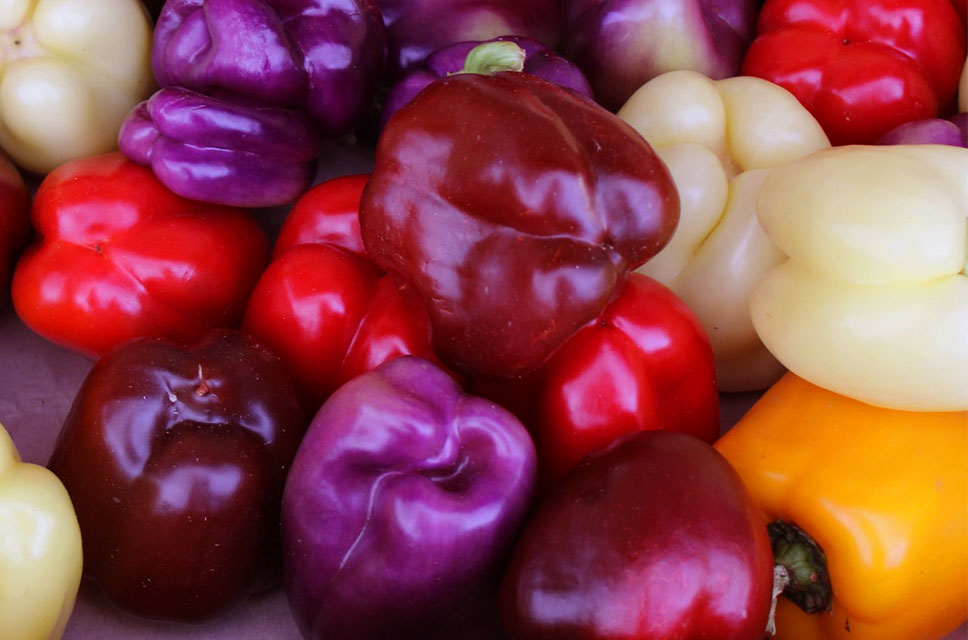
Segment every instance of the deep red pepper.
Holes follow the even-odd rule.
[[[172,194],[149,170],[125,159],[119,152],[74,160],[49,173],[39,187],[33,202],[32,221],[38,237],[23,253],[14,273],[12,297],[17,312],[26,325],[45,338],[93,356],[132,337],[155,336],[187,341],[196,339],[213,327],[233,326],[240,320],[245,302],[267,259],[268,242],[256,219],[248,211],[191,201]]]
[[[358,211],[361,194],[369,176],[356,175],[337,178],[316,186],[298,200],[279,231],[273,259],[252,292],[243,321],[243,329],[263,341],[285,361],[309,405],[315,409],[341,384],[395,356],[411,354],[434,360],[431,344],[429,319],[420,301],[379,269],[366,257],[359,231]]]
[[[545,489],[555,483],[585,455],[607,445],[618,436],[632,431],[660,429],[687,433],[712,444],[720,434],[720,415],[713,354],[709,339],[694,315],[671,290],[643,274],[632,274],[619,296],[595,319],[573,336],[540,369],[520,380],[476,380],[473,391],[491,398],[515,412],[532,433],[538,454],[540,483]]]
[[[678,220],[678,194],[665,166],[641,136],[613,114],[573,92],[524,73],[504,72],[492,75],[456,74],[432,83],[389,120],[377,146],[375,170],[361,201],[360,220],[364,244],[375,262],[411,286],[422,299],[430,316],[435,350],[445,363],[466,375],[515,376],[535,370],[565,340],[598,315],[623,284],[629,271],[655,254],[670,239]]]
[[[713,447],[685,434],[651,431],[621,437],[603,451],[588,456],[543,499],[519,539],[501,588],[501,617],[514,640],[678,640],[713,638],[720,640],[762,640],[765,636],[773,578],[773,556],[765,523],[735,471]]]
[[[758,35],[747,52],[741,73],[768,79],[790,90],[821,124],[833,144],[872,143],[893,128],[906,122],[945,115],[951,110],[966,52],[966,37],[962,20],[950,0],[767,0],[759,15]]]
[[[10,267],[16,256],[27,240],[30,229],[28,210],[28,193],[23,179],[12,163],[0,154],[0,286],[5,291],[0,297],[0,303],[6,299],[6,288],[9,281]]]

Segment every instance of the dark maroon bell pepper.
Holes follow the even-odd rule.
[[[766,635],[773,580],[773,556],[766,525],[734,469],[712,446],[692,436],[668,431],[641,431],[616,439],[609,447],[587,457],[544,498],[521,535],[501,587],[501,616],[511,637],[522,640],[611,640],[619,638],[631,640],[762,640]]]
[[[419,68],[411,70],[392,87],[384,105],[381,117],[381,126],[385,125],[387,119],[428,85],[440,78],[469,69],[477,70],[482,65],[503,63],[502,56],[514,56],[518,57],[514,70],[528,73],[573,90],[592,99],[592,91],[582,71],[573,63],[542,43],[530,38],[514,36],[502,36],[486,41],[473,41],[456,43],[433,52]]]
[[[75,507],[83,539],[84,571],[117,607],[140,617],[185,622],[201,622],[220,617],[241,603],[250,593],[270,586],[279,579],[279,514],[285,476],[307,423],[296,390],[280,360],[253,339],[235,330],[217,330],[188,348],[159,338],[137,339],[121,345],[98,360],[83,383],[63,427],[49,465],[65,485]]]
[[[601,312],[625,281],[628,273],[660,250],[669,241],[678,221],[679,196],[665,166],[642,137],[621,120],[583,96],[528,74],[504,71],[493,75],[460,74],[436,81],[388,120],[377,148],[374,171],[362,197],[360,219],[364,245],[376,264],[407,282],[423,300],[431,318],[435,350],[445,364],[472,377],[518,376],[536,368],[566,339]]]
[[[485,603],[488,584],[496,591],[496,583],[530,501],[535,477],[535,452],[529,436],[518,420],[492,402],[464,394],[448,375],[426,360],[403,355],[349,381],[327,400],[315,417],[301,445],[288,478],[283,501],[283,541],[284,577],[292,611],[306,639],[427,639],[448,636],[445,630],[464,629],[449,638],[468,638],[474,626],[463,618],[474,600]]]
[[[432,52],[455,43],[470,41],[480,41],[506,35],[525,36],[539,41],[550,47],[557,46],[559,35],[559,0],[377,0],[387,28],[389,74],[394,77],[421,64]]]

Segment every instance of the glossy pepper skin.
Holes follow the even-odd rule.
[[[261,276],[249,299],[241,327],[281,355],[310,406],[315,410],[338,386],[396,356],[411,354],[433,360],[429,320],[421,302],[376,267],[365,254],[359,229],[358,213],[360,197],[369,176],[357,175],[335,178],[314,187],[298,200],[279,231],[272,261]]]
[[[23,253],[14,273],[12,295],[15,309],[28,328],[53,341],[92,356],[130,338],[151,335],[191,341],[213,327],[230,326],[240,321],[248,295],[267,261],[268,241],[255,219],[245,211],[187,200],[166,189],[150,171],[115,153],[75,160],[50,173],[40,185],[33,201],[32,220],[37,238]]]
[[[824,390],[789,373],[773,386],[742,419],[717,442],[716,447],[736,469],[766,519],[793,522],[824,550],[834,598],[829,611],[809,615],[782,596],[777,604],[777,640],[937,640],[955,629],[968,617],[968,492],[965,480],[968,475],[968,415],[964,412],[910,412],[879,408]]]
[[[543,491],[556,483],[587,454],[606,446],[619,435],[638,430],[662,429],[687,433],[712,444],[720,434],[719,402],[712,349],[708,337],[692,311],[668,288],[645,275],[632,274],[616,299],[595,319],[575,334],[539,369],[522,379],[473,381],[472,389],[509,407],[522,419],[535,440],[539,464],[539,483]]]
[[[737,76],[745,52],[754,35],[759,2],[750,0],[563,0],[564,19],[562,51],[586,73],[594,89],[596,100],[611,110],[617,110],[641,86],[654,77],[673,70],[692,70],[715,79]]]
[[[23,463],[7,431],[0,424],[0,529],[3,533],[3,543],[0,547],[0,627],[6,640],[56,640],[61,637],[73,608],[81,578],[82,564],[81,534],[71,501],[63,485],[53,473],[39,465]]]
[[[512,639],[663,640],[698,638],[761,640],[765,635],[773,578],[773,558],[765,524],[736,473],[711,445],[681,433],[648,430],[617,438],[609,447],[587,457],[541,501],[517,543],[501,587],[501,616]]]
[[[773,169],[830,145],[815,118],[785,89],[759,78],[735,77],[716,81],[695,71],[666,72],[641,86],[617,113],[645,137],[670,169],[681,199],[680,222],[671,241],[638,271],[661,281],[674,290],[697,315],[711,340],[716,357],[717,379],[721,391],[742,391],[766,388],[782,375],[784,368],[757,338],[748,309],[752,290],[767,271],[784,260],[784,254],[761,228],[756,217],[756,196],[760,186]]]
[[[559,8],[557,0],[377,0],[387,29],[388,43],[388,73],[395,78],[420,66],[434,51],[460,42],[485,40],[508,35],[528,37],[553,48],[559,43]]]
[[[254,339],[234,330],[215,330],[191,345],[177,344],[158,337],[131,340],[98,360],[80,387],[48,464],[64,483],[74,503],[84,541],[84,571],[116,606],[134,615],[163,620],[200,623],[226,614],[253,592],[273,585],[279,577],[279,512],[285,476],[307,423],[297,392],[280,360]]]
[[[0,145],[22,168],[39,173],[45,173],[72,159],[103,153],[116,149],[119,126],[129,109],[149,94],[154,86],[150,65],[151,23],[139,0],[5,0],[0,11]]]
[[[428,85],[440,78],[463,71],[472,60],[474,50],[481,51],[480,45],[498,42],[513,43],[519,47],[520,66],[519,70],[571,89],[589,98],[593,98],[591,88],[581,70],[573,63],[546,45],[534,39],[518,36],[500,36],[489,40],[458,42],[434,51],[418,66],[408,71],[391,87],[381,114],[381,124],[385,124],[387,119]]]
[[[390,361],[346,383],[320,408],[300,446],[287,481],[283,501],[284,576],[292,612],[305,638],[435,638],[443,626],[461,622],[461,608],[496,580],[530,503],[535,471],[534,447],[525,429],[515,417],[491,402],[463,393],[449,375],[426,360],[408,355]],[[465,632],[443,637],[467,637]]]
[[[878,406],[915,411],[951,411],[968,409],[968,277],[968,182],[964,181],[968,158],[967,149],[944,145],[838,146],[794,161],[775,170],[758,190],[757,213],[762,227],[789,259],[770,270],[758,283],[750,299],[750,312],[756,332],[775,356],[792,372],[826,389]]]
[[[951,110],[966,49],[965,28],[950,0],[768,0],[760,12],[756,36],[743,61],[742,74],[760,77],[776,83],[791,91],[822,125],[833,145],[870,144],[894,127],[908,121],[936,117]]]
[[[492,75],[460,74],[433,83],[389,120],[377,147],[375,169],[362,197],[360,219],[364,244],[373,261],[411,286],[424,302],[431,318],[435,351],[448,366],[466,375],[496,377],[520,375],[536,369],[557,347],[599,313],[616,294],[629,272],[655,254],[672,236],[678,217],[679,196],[665,167],[645,141],[621,120],[583,97],[526,73],[503,72]]]
[[[195,200],[242,207],[270,207],[293,201],[308,189],[315,174],[320,145],[320,134],[302,111],[283,107],[257,106],[211,97],[179,87],[169,87],[159,91],[132,111],[122,124],[119,136],[119,149],[132,161],[150,167],[160,181],[181,196]]]
[[[29,198],[24,181],[14,165],[0,154],[0,286],[6,292],[10,279],[11,269],[19,252],[27,242],[30,231]],[[0,301],[5,301],[8,295],[4,292],[0,297]]]
[[[164,6],[154,32],[151,66],[161,87],[178,86],[216,97],[228,95],[244,98],[257,105],[299,107],[327,138],[350,132],[368,105],[385,64],[386,34],[376,0],[171,0]]]

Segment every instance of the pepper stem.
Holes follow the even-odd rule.
[[[775,571],[775,577],[786,578],[781,593],[807,613],[816,613],[829,610],[832,597],[832,592],[824,551],[806,533],[794,524],[781,521],[776,521],[767,526],[773,550],[775,565],[784,571]]]
[[[522,72],[526,55],[523,49],[514,42],[506,41],[494,41],[480,44],[471,49],[465,58],[465,64],[462,70],[456,73],[469,73],[489,75],[504,71],[511,71]]]

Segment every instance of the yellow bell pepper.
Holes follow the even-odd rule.
[[[43,173],[71,159],[106,152],[116,148],[120,125],[130,109],[150,94],[154,84],[150,63],[152,27],[146,10],[139,0],[0,0],[0,146],[23,168]]]
[[[5,640],[35,640],[60,638],[73,608],[82,573],[82,549],[80,531],[72,503],[61,481],[46,468],[35,464],[23,463],[7,431],[0,424],[0,636]]]
[[[829,390],[886,408],[922,411],[956,411],[968,409],[968,276],[966,270],[968,223],[968,149],[945,145],[899,145],[879,147],[840,147],[818,152],[776,169],[762,184],[756,206],[761,226],[790,259],[771,270],[757,286],[749,302],[754,327],[766,346],[789,370]]]
[[[876,407],[824,390],[788,372],[715,445],[737,470],[768,523],[778,520],[798,526],[825,554],[833,600],[810,615],[785,597],[780,597],[776,608],[776,637],[780,640],[937,640],[958,627],[968,616],[968,412],[907,412]]]
[[[641,87],[617,113],[640,132],[666,163],[681,195],[680,225],[670,243],[639,270],[670,287],[695,312],[710,337],[716,359],[718,384],[722,391],[737,391],[766,388],[781,375],[784,369],[759,341],[749,317],[748,300],[753,288],[766,271],[786,258],[758,226],[754,208],[757,190],[772,168],[830,145],[822,129],[810,113],[787,90],[759,78],[737,77],[716,81],[694,71],[675,71],[660,75]]]

